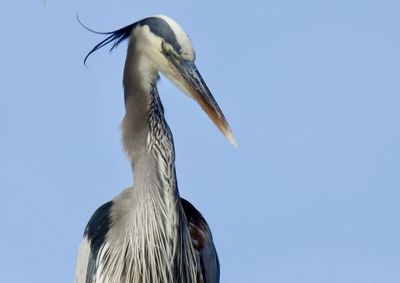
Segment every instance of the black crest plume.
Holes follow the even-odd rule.
[[[77,15],[77,19],[80,24],[87,30],[96,34],[109,35],[107,38],[100,42],[96,45],[93,48],[86,56],[84,60],[84,64],[86,67],[86,62],[89,56],[96,51],[101,48],[109,44],[109,43],[113,43],[109,51],[111,52],[113,49],[117,47],[120,43],[129,38],[130,35],[133,28],[137,25],[138,25],[138,21],[132,24],[117,30],[109,32],[101,32],[95,31],[89,28],[83,24],[80,20],[78,16]]]

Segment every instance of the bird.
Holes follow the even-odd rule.
[[[235,146],[236,142],[225,117],[199,72],[194,62],[196,56],[190,39],[179,24],[168,16],[159,15],[147,17],[115,31],[102,33],[106,38],[92,48],[84,60],[84,64],[92,53],[109,44],[111,45],[110,52],[126,39],[128,44],[123,76],[125,115],[121,124],[123,146],[131,164],[133,175],[133,185],[97,209],[91,217],[84,231],[84,235],[79,247],[75,275],[75,283],[136,283],[140,282],[181,283],[215,283],[220,281],[220,267],[217,253],[209,226],[200,212],[188,201],[180,197],[175,168],[175,151],[173,137],[164,115],[164,109],[160,99],[157,84],[161,73],[172,82],[184,93],[196,101],[226,138]]]

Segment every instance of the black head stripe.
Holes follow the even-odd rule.
[[[166,42],[170,44],[175,50],[179,54],[181,50],[181,47],[177,40],[176,36],[172,29],[166,21],[160,18],[156,17],[150,17],[140,21],[139,23],[141,26],[146,25],[148,25],[151,31],[155,34],[160,37]]]
[[[98,32],[91,29],[82,24],[78,18],[79,23],[86,29],[92,32],[99,34],[109,35],[108,37],[96,45],[86,56],[84,60],[84,64],[86,65],[86,61],[90,55],[99,49],[111,43],[112,43],[112,47],[110,48],[110,52],[115,48],[122,42],[127,39],[128,39],[132,31],[136,26],[141,25],[139,26],[147,25],[153,33],[160,37],[174,48],[177,53],[180,53],[181,47],[178,42],[176,38],[175,34],[169,25],[166,21],[160,18],[156,17],[149,17],[117,30],[109,32]]]
[[[86,65],[86,61],[90,55],[99,49],[113,42],[113,44],[109,51],[111,52],[116,47],[130,36],[132,29],[138,25],[138,23],[134,23],[125,27],[121,28],[121,29],[110,32],[97,32],[88,28],[81,23],[83,27],[90,31],[98,34],[102,34],[109,35],[108,37],[96,45],[86,56],[84,60],[84,64]]]

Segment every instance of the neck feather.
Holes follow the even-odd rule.
[[[175,173],[175,157],[172,134],[164,118],[164,110],[156,86],[158,78],[157,70],[146,56],[137,55],[131,59],[128,49],[128,54],[124,72],[124,80],[125,102],[126,114],[122,123],[124,147],[130,158],[134,169],[134,179],[135,187],[172,191],[174,195],[178,194],[176,186]]]

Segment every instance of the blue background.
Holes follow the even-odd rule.
[[[159,87],[167,118],[175,138],[177,156],[176,167],[181,195],[190,200],[204,215],[210,224],[220,257],[223,282],[317,282],[400,283],[400,130],[400,34],[400,2],[396,1],[220,1],[80,1],[2,0],[0,4],[0,187],[1,191],[0,266],[1,282],[72,282],[77,250],[85,226],[93,211],[132,183],[129,163],[122,150],[119,124],[124,114],[122,80],[126,43],[109,55],[105,49],[94,54],[88,59],[88,69],[83,66],[83,57],[102,37],[84,30],[76,21],[76,13],[87,26],[100,31],[114,30],[151,14],[166,14],[178,21],[192,39],[197,55],[197,65],[231,125],[239,145],[237,149],[228,143],[198,106],[163,78]]]

